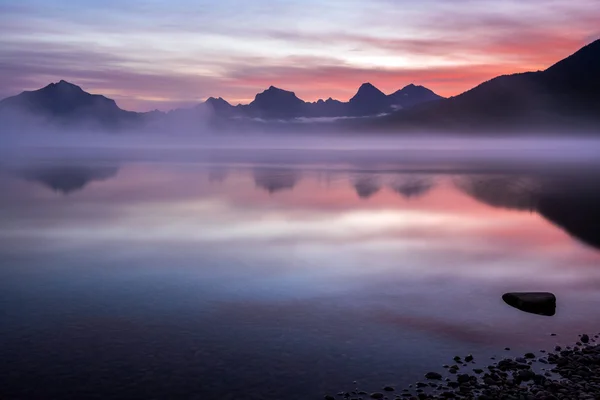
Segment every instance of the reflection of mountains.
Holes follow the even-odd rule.
[[[390,186],[392,189],[403,197],[407,199],[413,198],[417,198],[423,196],[427,193],[434,187],[435,183],[433,180],[427,177],[412,176],[408,176],[404,178],[399,178],[394,181]]]
[[[589,179],[568,177],[564,178],[534,177],[515,177],[470,177],[459,180],[456,185],[465,192],[483,203],[496,207],[504,207],[514,209],[536,211],[545,218],[563,229],[572,236],[590,245],[600,249],[600,190],[596,186],[597,179]]]
[[[30,167],[18,171],[17,174],[25,179],[32,181],[39,182],[55,191],[66,194],[83,189],[88,183],[95,181],[103,181],[116,176],[119,168],[115,166],[92,166],[71,165],[67,166],[40,166]]]
[[[363,199],[367,199],[374,195],[381,189],[381,185],[377,176],[366,175],[364,176],[360,176],[354,179],[353,184],[355,189],[358,196]]]
[[[434,187],[434,181],[428,177],[410,175],[395,177],[388,187],[406,199],[412,198],[416,198],[424,195]],[[368,199],[380,191],[382,187],[380,176],[374,174],[372,175],[365,175],[359,176],[353,179],[353,185],[358,196],[363,199]]]
[[[266,169],[255,169],[253,172],[255,185],[267,191],[272,194],[279,191],[290,190],[297,184],[300,179],[300,173],[292,169],[280,170],[269,169],[265,168]]]

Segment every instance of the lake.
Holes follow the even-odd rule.
[[[203,399],[321,399],[325,394],[358,388],[370,392],[388,385],[403,387],[422,379],[424,374],[471,352],[477,361],[574,342],[578,333],[596,333],[600,322],[600,209],[599,173],[588,166],[465,165],[447,160],[433,165],[396,163],[393,158],[371,163],[353,163],[341,158],[301,160],[281,155],[268,161],[233,156],[220,161],[183,162],[120,158],[40,160],[34,163],[3,166],[0,172],[0,397],[4,399],[149,399],[178,398]],[[551,291],[558,297],[556,316],[549,317],[525,313],[505,305],[501,294],[512,291]]]

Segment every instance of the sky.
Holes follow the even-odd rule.
[[[456,95],[498,75],[544,69],[590,42],[600,38],[600,0],[422,0],[416,1],[394,0],[127,0],[0,0],[0,99],[64,79],[89,91],[115,99],[121,108],[138,111],[164,110],[195,105],[211,96],[224,98],[233,104],[250,102],[256,94],[273,85],[294,92],[307,102],[330,97],[345,101],[352,97],[362,82],[370,82],[388,94],[411,83],[426,86],[442,96]]]

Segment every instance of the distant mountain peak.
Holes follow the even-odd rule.
[[[411,92],[420,91],[425,91],[433,93],[431,90],[421,85],[415,85],[414,83],[410,83],[402,88],[400,91],[413,91]]]
[[[357,116],[363,116],[374,115],[385,112],[389,109],[390,104],[389,100],[385,94],[369,82],[362,84],[355,95],[350,99],[348,104],[351,114]]]
[[[298,98],[294,92],[281,89],[272,85],[266,90],[257,94],[252,102],[244,108],[250,112],[250,115],[262,117],[267,116],[273,116],[281,118],[295,117],[303,114],[302,109],[307,105],[304,101]]]
[[[229,105],[229,103],[221,97],[216,98],[214,97],[210,97],[204,102],[214,104],[225,104]]]
[[[80,87],[64,80],[58,82],[52,83],[40,89],[32,91],[25,91],[18,95],[3,100],[1,104],[3,108],[29,113],[34,116],[42,116],[53,120],[60,124],[71,123],[83,123],[92,126],[114,127],[134,121],[136,117],[135,113],[131,113],[120,109],[113,100],[100,95],[89,94]]]
[[[277,97],[279,98],[294,99],[298,99],[294,92],[285,90],[271,85],[269,88],[260,93],[255,96],[255,101],[256,101],[262,98],[273,98]]]
[[[369,82],[366,82],[360,85],[359,90],[364,89],[362,90],[369,89],[374,89],[378,90],[374,85]]]
[[[368,82],[361,84],[357,92],[357,95],[362,93],[365,94],[377,96],[385,96],[385,94],[380,90],[372,84]]]
[[[294,95],[295,97],[295,93],[291,91],[285,90],[271,85],[270,87],[261,93],[290,93]]]
[[[388,98],[394,109],[405,108],[409,108],[417,104],[443,99],[438,95],[429,89],[423,86],[410,83],[401,89],[389,95]]]
[[[216,98],[214,97],[209,97],[204,103],[197,106],[198,107],[203,107],[207,106],[211,109],[216,113],[226,116],[232,115],[234,112],[235,107],[234,107],[229,103],[221,97]]]
[[[410,83],[402,88],[401,90],[406,91],[425,90],[430,91],[430,90],[421,85],[415,85],[414,83]]]
[[[367,101],[367,102],[376,101],[381,101],[386,98],[385,94],[369,82],[366,82],[361,85],[358,90],[354,97],[350,98],[350,102]]]
[[[60,81],[56,83],[52,83],[41,89],[39,90],[52,90],[52,89],[56,90],[76,92],[84,92],[82,88],[81,87],[64,80],[60,80]]]

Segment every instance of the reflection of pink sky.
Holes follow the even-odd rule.
[[[289,296],[310,309],[312,302],[326,301],[331,296],[351,294],[370,317],[384,323],[450,335],[461,340],[481,341],[486,328],[456,326],[452,319],[457,310],[473,307],[462,320],[492,324],[499,319],[508,324],[494,340],[500,342],[510,329],[520,330],[539,324],[544,329],[560,331],[557,322],[594,326],[587,311],[541,320],[516,314],[508,307],[491,316],[481,313],[497,306],[503,291],[540,290],[555,292],[568,311],[590,306],[600,297],[596,294],[600,285],[599,252],[580,243],[536,213],[496,208],[481,203],[457,189],[449,176],[435,178],[436,185],[421,197],[406,199],[387,186],[403,177],[396,174],[378,174],[377,180],[383,188],[367,199],[359,197],[352,185],[356,175],[342,172],[304,172],[294,188],[270,193],[257,186],[251,170],[231,169],[224,180],[210,182],[208,171],[192,167],[154,167],[135,165],[123,167],[115,179],[92,183],[84,190],[65,197],[34,183],[11,182],[27,192],[23,201],[16,201],[18,191],[12,191],[13,200],[3,202],[1,235],[27,243],[40,240],[73,249],[87,249],[99,243],[110,247],[143,248],[150,252],[180,248],[192,259],[221,257],[244,260],[244,283],[229,282],[230,290],[248,295],[257,307],[269,307],[273,299],[261,301],[266,285],[281,285],[290,294],[279,294],[278,302],[284,309]],[[201,276],[224,273],[208,265],[194,266]],[[31,214],[30,210],[41,203],[45,208],[43,218]],[[410,308],[389,309],[390,298],[399,305],[411,304]]]
[[[360,198],[352,185],[352,176],[344,173],[304,173],[298,183],[291,189],[270,193],[257,187],[249,170],[232,170],[223,182],[209,182],[206,171],[193,168],[178,168],[176,177],[168,168],[149,168],[142,166],[129,166],[121,169],[116,179],[92,183],[84,191],[65,197],[35,185],[35,193],[57,208],[57,214],[84,212],[92,205],[99,216],[96,220],[86,220],[84,229],[79,226],[82,220],[65,221],[63,225],[50,227],[53,235],[70,236],[77,241],[97,238],[118,240],[191,241],[218,243],[259,243],[273,246],[273,250],[305,244],[325,253],[329,251],[324,244],[335,247],[351,244],[366,255],[375,252],[397,253],[407,252],[431,259],[434,250],[455,253],[455,258],[493,256],[501,258],[519,256],[522,261],[535,261],[545,257],[544,268],[563,263],[575,256],[578,261],[574,264],[589,265],[599,260],[594,251],[585,247],[535,213],[495,208],[481,203],[456,189],[450,177],[437,180],[437,185],[429,192],[418,198],[405,199],[387,186],[403,176],[395,174],[379,174],[376,179],[383,188],[367,199]],[[496,273],[507,273],[511,267],[503,265]],[[91,223],[96,229],[88,229]]]

